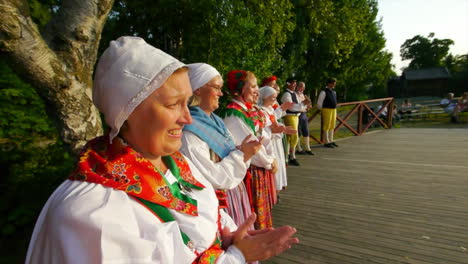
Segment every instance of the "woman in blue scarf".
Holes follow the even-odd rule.
[[[193,96],[190,106],[190,110],[193,120],[192,124],[184,126],[181,152],[188,157],[217,190],[220,205],[225,207],[238,226],[252,213],[245,189],[243,179],[250,164],[251,157],[260,149],[261,144],[258,140],[253,141],[246,137],[240,146],[236,147],[229,132],[225,126],[223,120],[213,112],[219,107],[219,99],[222,95],[223,80],[218,71],[213,67],[204,63],[188,64],[190,81],[192,86]]]

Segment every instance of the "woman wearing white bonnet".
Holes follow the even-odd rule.
[[[266,132],[270,134],[271,142],[274,153],[278,160],[278,169],[275,175],[275,179],[276,189],[277,193],[283,189],[287,187],[287,179],[286,164],[284,152],[283,139],[282,141],[283,134],[276,129],[274,134],[272,130],[272,126],[283,127],[285,133],[294,132],[291,127],[285,127],[276,120],[277,118],[276,112],[273,106],[277,102],[277,98],[278,92],[272,87],[268,86],[264,86],[259,89],[259,94],[258,105],[262,107],[262,109],[267,117]]]
[[[220,236],[220,230],[229,217],[218,210],[216,196],[211,185],[179,151],[183,127],[192,121],[186,105],[191,93],[186,67],[176,59],[146,43],[143,39],[135,37],[122,37],[111,43],[100,59],[96,70],[93,94],[93,101],[103,114],[110,129],[109,134],[91,140],[83,149],[75,169],[68,180],[61,184],[51,196],[40,214],[31,239],[25,263],[210,263],[211,259],[222,263],[242,263],[246,260],[271,257],[250,252],[250,242],[263,237],[246,235],[247,227],[241,225],[230,240],[225,232]],[[264,234],[281,236],[286,243],[267,245],[276,249],[276,254],[298,240],[291,237],[295,230],[290,227],[284,227],[282,232]],[[226,243],[220,245],[222,238]]]
[[[193,120],[192,124],[184,126],[181,152],[192,161],[197,168],[213,186],[216,190],[221,207],[225,209],[237,225],[242,224],[252,212],[243,180],[249,166],[251,157],[260,149],[260,142],[252,140],[248,137],[236,148],[231,135],[225,126],[223,120],[213,112],[219,108],[219,99],[222,95],[223,79],[218,71],[210,65],[205,63],[188,64],[190,81],[193,92],[193,96],[189,108]]]

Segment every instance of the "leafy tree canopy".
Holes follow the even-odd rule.
[[[406,40],[403,44],[400,49],[400,53],[403,60],[412,60],[407,68],[414,69],[418,69],[443,66],[444,64],[444,59],[448,54],[450,46],[454,44],[454,41],[450,39],[440,39],[434,38],[435,33],[430,33],[427,38],[421,35],[417,35],[410,39]]]

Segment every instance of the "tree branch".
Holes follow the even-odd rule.
[[[68,67],[74,69],[76,75],[81,81],[86,82],[90,87],[92,82],[91,78],[96,60],[101,35],[105,22],[115,0],[64,0],[56,16],[55,15],[45,29],[44,37],[49,45],[64,61]]]
[[[59,12],[48,25],[42,38],[37,26],[32,20],[29,14],[29,7],[26,0],[0,0],[0,11],[3,17],[0,21],[0,53],[8,58],[11,66],[21,77],[30,83],[47,103],[49,116],[56,120],[61,131],[62,138],[74,153],[90,139],[103,132],[98,111],[94,106],[91,99],[92,83],[92,74],[103,27],[114,0],[64,0]]]
[[[0,0],[0,12],[3,17],[0,23],[0,52],[14,63],[10,63],[16,71],[20,73],[21,77],[34,85],[39,90],[38,92],[42,95],[48,96],[48,87],[56,86],[57,78],[56,80],[57,73],[63,73],[60,65],[60,61],[54,53],[49,48],[43,39],[36,24],[30,19],[27,1],[12,1]]]

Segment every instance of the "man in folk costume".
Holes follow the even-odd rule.
[[[246,137],[250,135],[251,139],[263,141],[264,137],[263,133],[264,117],[253,105],[258,97],[258,90],[257,81],[253,73],[241,70],[236,70],[228,73],[227,78],[228,88],[233,98],[224,113],[224,121],[226,126],[232,135],[235,145],[240,144]],[[274,190],[271,190],[271,179],[278,168],[275,157],[271,155],[272,151],[267,149],[263,143],[261,149],[252,157],[250,166],[244,180],[248,191],[251,204],[257,215],[257,220],[255,224],[256,229],[260,229],[272,227],[271,202],[271,196],[274,195]]]
[[[286,126],[291,126],[294,130],[298,131],[299,117],[300,113],[305,110],[306,107],[299,102],[297,95],[295,91],[297,86],[296,81],[292,78],[288,78],[286,81],[287,88],[282,97],[281,100],[282,103],[291,102],[294,104],[290,109],[286,111],[286,114],[283,118]],[[300,165],[296,158],[296,147],[299,141],[298,132],[287,136],[289,149],[289,158],[288,165],[298,166]]]
[[[339,146],[334,142],[334,129],[336,125],[336,116],[337,98],[336,93],[334,89],[336,85],[336,79],[332,78],[328,78],[326,84],[326,88],[320,92],[317,102],[317,106],[319,110],[321,110],[323,126],[324,146],[328,148],[334,148]]]
[[[255,214],[232,234],[227,230],[230,217],[218,209],[218,202],[214,189],[193,164],[178,151],[181,145],[181,136],[184,125],[191,123],[191,117],[187,108],[187,102],[192,93],[185,65],[162,51],[151,46],[142,39],[135,37],[122,37],[111,43],[100,59],[96,69],[93,93],[93,102],[104,115],[110,130],[108,134],[91,140],[83,149],[79,157],[77,166],[69,178],[57,188],[45,205],[37,221],[27,252],[26,263],[46,263],[50,264],[77,263],[239,263],[264,259],[279,253],[298,240],[290,237],[295,231],[292,227],[284,227],[280,233],[276,229],[261,233],[247,233],[247,227],[255,221]]]
[[[309,127],[309,123],[307,113],[312,106],[310,98],[304,94],[305,88],[305,82],[300,82],[296,89],[296,92],[298,100],[304,107],[299,116],[299,122],[298,129],[299,141],[297,147],[297,153],[302,154],[315,155],[311,150],[310,146],[310,142],[309,135],[310,137]],[[304,144],[304,151],[302,147],[302,143]]]
[[[250,136],[246,137],[239,146],[235,145],[229,132],[225,126],[223,120],[213,112],[219,108],[219,99],[222,95],[223,80],[219,72],[213,66],[203,63],[188,64],[190,81],[193,93],[189,108],[193,120],[192,124],[186,125],[184,129],[181,152],[193,162],[198,169],[213,186],[216,190],[220,202],[237,225],[243,224],[252,212],[243,180],[250,164],[250,159],[260,148],[261,143],[256,140],[250,140]]]

